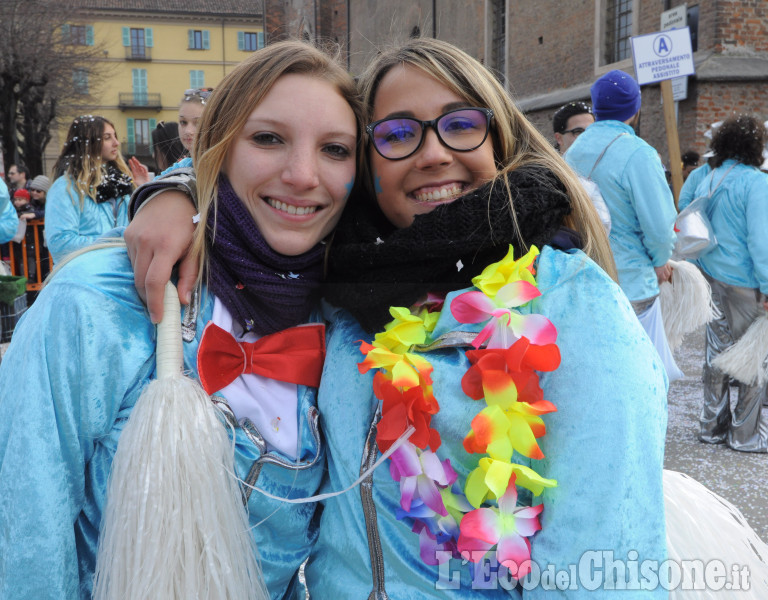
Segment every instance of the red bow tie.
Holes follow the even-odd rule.
[[[265,336],[253,343],[239,342],[228,332],[211,322],[205,327],[198,350],[198,371],[201,384],[209,395],[224,388],[242,374],[252,373],[281,381],[313,387],[318,387],[320,381],[325,355],[325,326],[320,324],[302,325]]]

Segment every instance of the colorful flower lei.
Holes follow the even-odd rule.
[[[544,457],[536,440],[546,434],[542,415],[557,410],[552,403],[544,399],[537,371],[553,371],[560,365],[560,352],[555,343],[557,332],[548,318],[535,314],[523,315],[516,309],[541,295],[536,286],[534,262],[539,252],[534,246],[526,255],[515,261],[511,245],[506,258],[489,266],[471,281],[478,291],[465,292],[453,300],[450,311],[459,323],[485,323],[466,355],[472,365],[462,378],[462,389],[469,398],[486,403],[473,419],[463,444],[466,451],[479,456],[462,489],[449,459],[441,461],[436,453],[441,444],[440,433],[431,427],[431,418],[441,410],[432,388],[432,364],[413,348],[427,343],[440,315],[434,302],[415,307],[413,311],[398,306],[389,309],[393,319],[371,344],[363,342],[360,348],[366,358],[358,365],[361,373],[377,368],[373,381],[374,394],[382,403],[382,416],[377,426],[377,445],[383,453],[411,426],[415,433],[390,455],[390,474],[400,485],[401,501],[395,517],[413,524],[412,531],[419,535],[421,560],[433,566],[454,557],[480,562],[489,551],[496,549],[498,561],[519,579],[529,571],[530,537],[541,528],[539,517],[544,505],[517,506],[517,485],[526,488],[537,496],[557,482],[542,477],[531,468],[512,462],[513,451],[535,460]]]

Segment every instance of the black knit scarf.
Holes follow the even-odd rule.
[[[121,171],[113,163],[108,163],[105,168],[101,183],[96,187],[96,196],[94,199],[96,203],[101,203],[117,199],[132,193],[133,185],[131,177]]]
[[[517,257],[523,255],[530,245],[541,247],[556,238],[567,241],[566,247],[579,246],[578,238],[563,234],[562,220],[571,211],[570,202],[564,187],[552,173],[540,167],[519,168],[508,176],[513,214],[507,189],[502,180],[487,184],[447,205],[441,205],[429,213],[417,216],[410,227],[395,230],[373,204],[352,200],[345,211],[330,248],[327,277],[323,295],[332,305],[348,309],[367,332],[377,331],[390,320],[389,306],[410,306],[430,292],[443,293],[471,286],[471,280],[488,265],[503,258],[512,243]]]
[[[208,283],[211,292],[222,301],[235,320],[247,331],[254,331],[260,335],[270,334],[305,322],[316,302],[320,284],[325,245],[318,244],[305,253],[297,256],[285,256],[274,251],[264,239],[247,209],[234,191],[226,178],[222,176],[219,181],[217,216],[210,211],[208,221],[209,248]]]

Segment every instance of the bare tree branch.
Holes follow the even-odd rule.
[[[84,24],[83,17],[72,4],[64,0],[0,0],[0,119],[0,138],[5,166],[18,162],[24,162],[34,174],[42,173],[42,158],[45,147],[51,138],[51,130],[58,125],[59,110],[62,105],[78,107],[93,102],[91,95],[105,74],[105,63],[99,61],[105,48],[99,43],[88,44],[83,39],[70,33],[75,30],[70,26]],[[88,91],[75,84],[78,77],[81,82],[88,81]]]

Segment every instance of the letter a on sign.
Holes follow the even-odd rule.
[[[657,54],[660,56],[669,53],[669,48],[667,45],[667,39],[663,36],[659,36],[659,42],[657,50]]]

